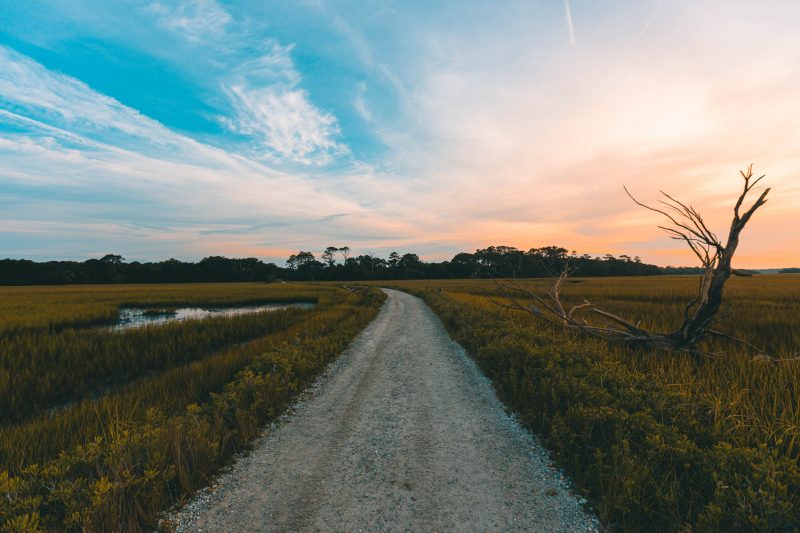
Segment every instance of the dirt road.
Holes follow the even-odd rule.
[[[598,523],[580,507],[533,438],[505,413],[486,380],[457,344],[450,340],[437,317],[420,299],[404,293],[387,289],[388,299],[379,315],[282,421],[274,425],[213,489],[198,496],[177,515],[180,531],[596,531]]]

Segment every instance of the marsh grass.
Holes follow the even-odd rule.
[[[579,336],[536,321],[523,313],[502,309],[488,301],[496,289],[492,281],[442,281],[398,282],[393,285],[422,296],[442,318],[451,334],[469,350],[493,382],[503,400],[515,409],[523,422],[539,432],[574,479],[589,496],[604,522],[615,530],[796,530],[800,519],[800,360],[794,359],[800,346],[800,275],[774,275],[732,279],[727,286],[718,329],[749,341],[780,362],[766,362],[745,345],[719,340],[702,345],[708,356],[639,350]],[[564,287],[563,296],[567,303],[586,299],[611,312],[655,330],[669,331],[680,325],[685,305],[697,291],[696,277],[639,277],[635,278],[588,278]],[[532,290],[545,289],[548,280],[526,280],[518,282]]]
[[[40,414],[0,428],[0,531],[151,531],[158,526],[159,512],[206,484],[234,453],[246,447],[266,422],[280,414],[297,393],[325,367],[376,314],[384,296],[376,289],[352,292],[325,285],[265,286],[237,284],[226,287],[196,287],[196,295],[184,287],[124,288],[108,287],[114,296],[105,295],[103,286],[93,288],[100,304],[92,309],[80,300],[88,293],[71,291],[37,294],[25,304],[30,320],[5,329],[8,339],[22,339],[35,349],[38,343],[61,342],[71,356],[44,358],[36,366],[24,359],[24,353],[7,354],[4,363],[45,370],[38,377],[33,371],[28,382],[37,385],[50,383],[43,375],[56,377],[89,367],[99,375],[120,375],[122,386],[73,403],[51,415]],[[291,309],[256,315],[214,318],[199,323],[190,321],[139,330],[136,335],[105,333],[91,339],[105,348],[94,361],[81,359],[81,335],[59,326],[75,317],[69,310],[84,309],[89,321],[95,321],[102,306],[133,302],[165,307],[187,303],[269,301],[270,297],[284,301],[311,300],[319,302],[312,310]],[[35,299],[62,298],[59,310],[50,314],[33,312]],[[131,350],[115,351],[97,340],[111,337],[130,340]],[[155,362],[144,375],[136,374],[136,356]],[[16,368],[5,366],[13,387]],[[100,384],[92,373],[86,381]],[[167,363],[158,363],[159,353]]]
[[[226,289],[219,285],[172,286],[94,287],[1,288],[0,342],[0,405],[5,406],[0,415],[0,425],[22,422],[55,407],[98,395],[146,376],[201,359],[221,349],[284,329],[301,316],[304,311],[290,310],[242,316],[231,319],[221,317],[167,324],[120,332],[99,328],[75,327],[76,321],[86,326],[107,319],[112,308],[116,320],[118,309],[135,303],[144,307],[156,305],[158,309],[187,303],[200,304],[315,302],[329,297],[335,290],[321,286],[295,285],[235,284]]]
[[[219,305],[224,306],[305,301],[315,302],[320,292],[320,285],[295,283],[283,284],[248,283],[201,283],[195,284],[89,285],[20,287],[12,286],[0,286],[0,335],[5,336],[23,331],[47,329],[54,330],[100,324],[111,324],[117,319],[119,307],[171,308],[187,306]]]

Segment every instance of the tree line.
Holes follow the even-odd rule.
[[[616,257],[610,254],[600,257],[593,257],[587,254],[579,255],[557,246],[550,246],[523,251],[510,246],[492,246],[469,253],[464,252],[456,254],[452,259],[440,262],[423,262],[417,254],[392,252],[387,259],[367,254],[352,256],[349,247],[338,248],[330,245],[321,255],[319,261],[312,252],[301,251],[290,256],[286,263],[289,279],[322,280],[416,279],[473,278],[547,277],[559,272],[567,262],[583,276],[595,276],[660,275],[664,270],[657,266],[643,263],[640,258],[623,255]]]
[[[169,283],[266,281],[279,278],[282,270],[273,263],[265,263],[255,258],[238,259],[215,256],[207,257],[196,263],[186,262],[173,259],[157,262],[126,262],[121,255],[109,254],[99,259],[90,259],[84,262],[62,261],[35,262],[30,260],[0,259],[0,285],[20,285],[118,283]]]
[[[90,259],[83,262],[71,261],[36,262],[23,259],[0,259],[0,285],[121,283],[242,282],[287,280],[300,281],[345,281],[399,279],[505,278],[547,277],[559,273],[568,262],[578,276],[626,276],[672,274],[697,274],[701,269],[682,267],[662,267],[644,263],[638,257],[605,255],[601,256],[579,255],[562,247],[550,246],[523,251],[509,246],[490,246],[471,253],[462,252],[445,261],[422,261],[417,254],[392,252],[387,259],[370,254],[354,255],[349,247],[329,246],[317,256],[313,252],[301,251],[291,255],[283,266],[264,262],[256,258],[231,258],[211,256],[194,263],[170,259],[158,262],[126,262],[121,255],[109,254],[99,259]]]

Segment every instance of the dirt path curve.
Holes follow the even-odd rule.
[[[387,289],[388,298],[380,313],[286,417],[266,432],[252,451],[223,476],[213,489],[200,495],[177,515],[178,531],[597,531],[597,522],[583,511],[534,439],[503,411],[489,384],[459,345],[450,340],[438,318],[418,297]]]

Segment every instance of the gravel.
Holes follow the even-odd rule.
[[[599,522],[585,509],[586,501],[573,493],[563,474],[553,466],[545,449],[503,409],[487,380],[458,344],[450,339],[437,317],[419,298],[387,288],[387,300],[378,316],[283,418],[268,428],[252,449],[210,487],[169,518],[178,531],[599,531]]]

